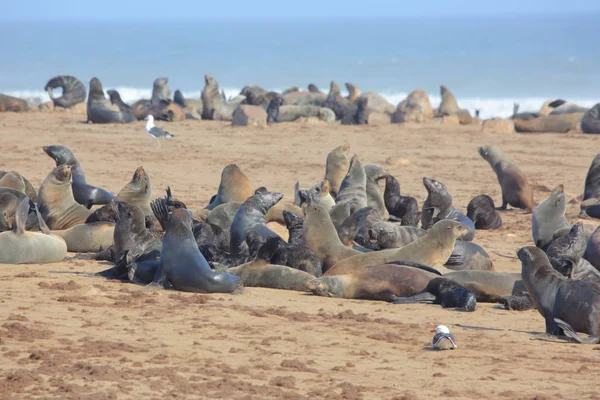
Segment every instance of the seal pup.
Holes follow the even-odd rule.
[[[439,350],[449,350],[456,349],[457,345],[453,336],[445,325],[440,325],[430,332],[436,332],[432,340],[432,348]]]
[[[212,210],[219,205],[231,202],[238,202],[243,203],[254,194],[252,183],[236,164],[229,164],[224,168],[222,172],[218,190],[216,197],[205,208],[209,210]]]
[[[109,101],[106,99],[101,82],[95,77],[90,80],[90,87],[87,105],[87,122],[98,123],[112,123],[116,122],[121,123],[127,123],[135,121],[136,118],[133,114],[112,109]]]
[[[501,302],[506,310],[521,311],[526,311],[535,308],[535,306],[532,301],[528,293],[522,293],[520,294],[508,296],[501,297]]]
[[[493,199],[487,195],[478,195],[470,201],[467,207],[467,217],[472,220],[476,229],[487,230],[496,229],[500,228],[502,224],[502,220],[495,207]]]
[[[35,204],[31,203],[29,197],[24,197],[16,209],[13,227],[12,231],[0,232],[0,263],[5,264],[19,264],[48,263],[59,262],[65,258],[67,251],[67,246],[64,240],[51,234],[50,233],[40,214],[36,210]],[[26,221],[31,207],[36,211],[41,232],[30,232],[25,230]]]
[[[303,234],[306,246],[314,252],[320,260],[322,264],[322,271],[325,272],[330,268],[341,260],[361,253],[351,247],[344,245],[340,239],[337,231],[332,221],[328,210],[321,204],[315,203],[307,206],[305,211],[306,217],[303,226]]]
[[[146,215],[153,215],[150,205],[152,193],[152,186],[148,175],[142,165],[136,169],[130,182],[125,185],[117,195],[115,200],[117,201],[139,206]]]
[[[281,241],[278,246],[270,261],[272,264],[288,266],[308,273],[314,276],[318,277],[322,275],[322,270],[321,261],[314,252],[305,245],[303,234],[304,219],[288,211],[284,211],[283,213],[287,228],[289,232],[289,236],[288,243]]]
[[[192,219],[189,211],[185,209],[175,209],[170,216],[161,249],[161,256],[160,265],[151,286],[162,286],[166,288],[170,285],[177,290],[189,292],[220,293],[231,293],[243,287],[239,278],[227,272],[213,272],[207,262],[199,250],[192,232]]]
[[[415,198],[410,196],[402,196],[400,184],[396,178],[389,174],[380,178],[381,179],[385,179],[385,188],[383,196],[386,209],[387,209],[390,215],[400,219],[403,226],[405,225],[417,226],[420,218],[418,204]]]
[[[578,222],[571,227],[569,233],[549,243],[546,249],[546,253],[553,268],[564,276],[570,277],[572,273],[576,268],[585,253],[588,239],[585,234],[585,230],[582,222]]]
[[[38,203],[37,205],[44,220],[50,229],[55,230],[64,230],[85,222],[88,217],[92,212],[75,201],[71,185],[71,167],[67,165],[62,165],[55,168],[50,172],[42,183],[38,195]]]
[[[432,279],[434,279],[437,275],[424,269],[416,268],[412,266],[393,264],[385,264],[381,265],[367,266],[344,275],[325,276],[311,281],[308,288],[315,295],[327,297],[388,301],[394,301],[401,297],[408,297],[420,293]]]
[[[246,235],[249,231],[253,230],[260,234],[264,239],[273,236],[280,237],[266,226],[266,215],[270,208],[272,207],[283,198],[283,194],[276,192],[269,192],[266,188],[262,187],[255,191],[253,195],[242,204],[237,211],[232,221],[230,229],[230,250],[232,254],[239,254],[242,250],[242,246],[245,241]]]
[[[553,239],[556,232],[562,229],[570,229],[571,227],[565,217],[566,207],[566,197],[564,191],[564,186],[560,184],[551,192],[549,196],[536,207],[532,215],[532,234],[535,245],[540,248],[545,249]]]
[[[533,198],[533,191],[526,177],[517,166],[504,155],[501,150],[493,146],[481,146],[478,149],[480,156],[487,161],[495,172],[502,190],[502,205],[498,210],[506,210],[509,204],[514,207],[526,210],[528,212],[533,212],[535,204]]]
[[[17,172],[13,171],[8,172],[4,171],[0,171],[0,187],[6,187],[15,189],[24,193],[34,202],[37,202],[37,192],[30,182],[22,175]],[[24,184],[24,190],[21,190],[21,185]],[[8,178],[6,174],[10,174]],[[12,174],[9,173],[12,172]]]
[[[468,227],[469,231],[459,239],[467,241],[473,240],[475,232],[475,227],[472,220],[454,208],[452,204],[452,197],[449,193],[445,185],[440,182],[433,179],[424,177],[423,184],[428,192],[428,196],[423,205],[422,210],[421,224],[423,229],[429,229],[433,223],[443,219],[449,219],[457,221]]]
[[[522,275],[524,284],[538,311],[545,319],[546,333],[555,336],[560,336],[562,331],[582,343],[598,343],[600,339],[600,287],[596,283],[580,280],[569,280],[553,269],[547,256],[541,249],[531,246],[527,246],[520,249],[517,254],[522,263]],[[574,332],[582,332],[590,335],[589,339],[582,339]]]
[[[585,251],[583,257],[591,263],[596,269],[600,270],[600,225],[593,233],[587,242]]]
[[[24,193],[20,191],[10,188],[0,187],[0,232],[13,230],[15,221],[15,215],[18,208],[23,199],[28,198],[30,202],[30,209],[26,220],[25,229],[27,230],[40,231],[38,214],[38,210],[35,206],[35,202]]]
[[[62,75],[51,78],[46,84],[44,88],[53,103],[54,107],[71,108],[77,104],[85,102],[87,94],[85,87],[82,82],[73,76]],[[53,95],[53,90],[57,88],[62,88],[62,96],[55,98]]]
[[[441,220],[435,224],[427,233],[426,235],[399,249],[392,249],[360,254],[342,260],[337,263],[330,269],[325,272],[325,275],[335,275],[351,273],[352,270],[370,265],[374,265],[383,264],[398,260],[418,262],[425,265],[441,267],[446,263],[454,248],[457,238],[462,236],[468,231],[468,227],[462,224],[452,220]]]
[[[72,185],[73,194],[76,202],[89,208],[93,205],[102,205],[110,203],[115,197],[113,194],[101,188],[87,184],[86,177],[80,164],[71,151],[66,147],[58,145],[43,146],[43,151],[56,162],[56,166],[67,165],[71,167]]]
[[[350,147],[349,143],[335,148],[327,155],[326,164],[325,179],[331,184],[331,193],[335,199],[340,189],[342,182],[348,171],[350,163],[347,157]]]
[[[389,217],[389,213],[386,207],[384,199],[377,182],[387,176],[389,174],[381,167],[374,164],[366,164],[364,168],[366,176],[366,183],[367,205],[371,207],[380,214],[382,218],[387,220]]]
[[[600,103],[595,105],[585,113],[581,121],[581,128],[583,133],[594,134],[600,134]]]
[[[430,302],[441,305],[444,308],[456,308],[463,311],[473,312],[476,307],[476,297],[474,293],[452,280],[440,277],[435,277],[429,281],[426,287],[418,294],[409,297],[397,299],[393,304],[409,304],[413,303]]]
[[[255,259],[250,262],[236,267],[230,268],[226,271],[239,277],[245,286],[256,287],[261,287],[277,289],[303,291],[308,291],[308,283],[315,279],[315,276],[303,271],[281,265],[274,265],[269,263],[278,247],[280,238],[276,236],[267,239],[263,246],[259,250]]]

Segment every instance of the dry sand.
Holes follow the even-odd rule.
[[[117,399],[211,398],[251,399],[282,398],[373,399],[486,398],[600,398],[597,380],[600,367],[600,346],[530,341],[531,336],[544,331],[544,323],[537,311],[508,312],[496,305],[480,304],[474,313],[457,312],[430,305],[399,306],[380,302],[324,298],[296,292],[249,288],[241,295],[203,295],[164,291],[146,291],[141,286],[72,274],[101,271],[109,265],[72,254],[64,262],[48,265],[1,266],[0,275],[0,398]],[[221,170],[227,163],[236,162],[255,184],[282,191],[289,200],[296,179],[305,187],[323,177],[327,151],[347,141],[364,162],[382,164],[401,181],[403,192],[423,201],[427,194],[421,182],[423,175],[445,182],[463,212],[472,197],[485,192],[499,202],[501,193],[494,172],[475,150],[481,144],[499,145],[524,171],[535,186],[535,201],[541,201],[554,186],[563,182],[570,199],[582,193],[587,168],[599,148],[599,135],[512,134],[508,135],[482,133],[479,126],[462,127],[435,124],[349,127],[320,125],[283,124],[263,129],[232,128],[225,123],[192,121],[164,125],[178,137],[157,147],[145,133],[142,122],[126,125],[86,125],[77,114],[0,114],[2,153],[0,169],[18,170],[37,187],[54,165],[41,149],[42,145],[63,144],[72,149],[83,166],[89,182],[116,192],[129,181],[136,167],[143,165],[151,177],[155,196],[162,196],[168,184],[175,196],[196,210],[206,204],[218,186]],[[530,216],[512,211],[502,213],[504,224],[500,230],[476,233],[475,241],[489,252],[498,271],[520,271],[519,260],[501,257],[497,253],[513,256],[518,247],[531,244]],[[458,340],[459,349],[448,352],[427,351],[432,327],[446,323]],[[402,166],[385,165],[385,160],[392,155],[409,161]],[[570,204],[567,218],[576,221],[579,206]],[[499,329],[477,330],[455,326],[459,324]]]

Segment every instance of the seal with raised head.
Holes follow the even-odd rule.
[[[445,185],[440,182],[433,179],[424,177],[423,184],[428,192],[428,196],[423,205],[422,210],[421,224],[423,229],[428,229],[436,222],[445,219],[449,219],[457,221],[468,227],[469,231],[458,239],[469,241],[473,240],[475,232],[475,227],[472,220],[465,215],[454,208],[452,204],[452,197],[449,193]]]
[[[493,146],[481,146],[478,150],[481,157],[487,161],[495,172],[502,190],[502,204],[499,210],[506,210],[508,205],[528,211],[532,212],[535,206],[533,198],[533,191],[526,177],[518,167],[518,166],[505,156],[501,150]]]
[[[582,222],[578,222],[570,229],[569,233],[553,241],[545,251],[553,268],[564,276],[573,279],[581,279],[593,281],[600,283],[600,272],[590,262],[583,258],[587,247],[588,239],[585,228]]]
[[[38,220],[41,232],[30,232],[25,230],[26,222],[31,206],[35,211],[35,206],[28,197],[24,197],[16,209],[13,227],[12,230],[0,233],[0,263],[5,264],[17,264],[46,263],[59,262],[66,256],[67,250],[67,246],[64,240],[51,234],[38,212]]]
[[[101,205],[109,203],[116,197],[104,189],[87,184],[85,175],[81,166],[71,151],[66,147],[58,145],[43,146],[43,151],[56,162],[56,166],[67,165],[71,167],[72,183],[72,189],[75,200],[76,202],[89,208],[93,205]]]
[[[231,202],[238,202],[242,203],[252,196],[254,192],[251,181],[247,177],[236,164],[229,164],[223,169],[217,195],[205,209],[211,210],[220,205]]]
[[[229,273],[212,271],[206,260],[199,250],[192,232],[192,222],[191,213],[185,209],[175,209],[170,216],[161,249],[161,256],[160,265],[151,285],[156,286],[160,285],[167,288],[169,284],[176,290],[191,292],[218,293],[232,293],[243,286],[239,278]]]
[[[570,229],[571,227],[565,217],[566,207],[566,197],[564,191],[564,187],[561,183],[551,192],[549,196],[538,205],[535,209],[532,216],[532,234],[535,245],[540,248],[545,249],[553,239],[556,232],[563,229]]]
[[[110,102],[106,99],[102,85],[98,79],[94,77],[90,81],[90,86],[87,107],[87,121],[95,123],[126,123],[135,121],[136,117],[130,113],[114,110],[111,106]]]
[[[232,254],[239,254],[242,250],[242,245],[245,243],[246,235],[249,231],[253,230],[260,234],[265,239],[272,236],[279,236],[266,226],[266,215],[270,208],[272,207],[283,198],[283,194],[276,192],[269,192],[266,188],[261,187],[239,207],[232,221],[230,229],[230,250]]]
[[[438,110],[439,115],[443,116],[448,115],[457,115],[461,124],[468,124],[472,123],[472,118],[468,110],[462,109],[459,108],[456,99],[446,86],[442,85],[440,87],[441,101]]]
[[[342,260],[337,263],[324,274],[327,275],[337,275],[351,273],[351,271],[371,265],[377,265],[399,260],[417,262],[423,264],[440,268],[445,264],[452,253],[457,239],[462,236],[468,231],[468,227],[458,222],[451,220],[441,220],[435,224],[426,234],[409,244],[399,249],[391,249],[359,254]]]
[[[142,166],[141,166],[136,169],[130,182],[126,185],[121,190],[117,195],[115,200],[139,206],[146,215],[153,215],[150,205],[152,193],[152,186],[148,175]]]
[[[331,184],[331,194],[336,197],[340,189],[341,184],[348,171],[350,164],[347,155],[350,149],[350,144],[345,144],[334,149],[327,155],[326,164],[325,179]]]
[[[169,103],[171,98],[171,89],[167,86],[168,82],[168,77],[158,77],[153,82],[153,86],[152,95],[150,100],[151,104],[158,104],[162,102],[166,102]]]
[[[205,85],[202,92],[201,97],[203,105],[202,115],[202,119],[207,120],[222,120],[231,121],[232,119],[233,113],[245,98],[244,96],[239,96],[227,102],[223,97],[220,91],[218,82],[212,77],[208,75],[205,75]]]
[[[270,261],[278,247],[280,238],[276,236],[267,239],[265,243],[260,248],[255,259],[248,263],[236,267],[230,268],[226,271],[239,277],[245,286],[302,291],[308,291],[308,283],[315,279],[315,276],[306,272],[296,269],[281,265],[270,264]]]
[[[402,225],[407,226],[405,225],[417,226],[419,221],[419,209],[418,204],[415,198],[410,196],[402,196],[400,184],[396,178],[391,175],[387,175],[380,178],[385,180],[385,189],[383,195],[385,206],[391,216],[393,216],[401,220]]]
[[[439,276],[425,268],[417,268],[417,264],[406,262],[407,265],[397,264],[386,264],[369,266],[356,270],[349,274],[322,277],[309,282],[309,290],[316,295],[328,297],[390,301],[394,301],[401,297],[409,297],[421,292],[431,280]]]
[[[560,336],[562,331],[582,343],[598,343],[600,339],[600,287],[597,283],[581,280],[572,280],[564,277],[553,269],[545,253],[537,247],[529,246],[520,249],[517,254],[522,263],[522,275],[524,284],[536,307],[545,320],[546,333],[555,336]],[[576,332],[588,333],[590,337],[586,339],[581,338]]]
[[[37,202],[37,193],[35,189],[27,179],[16,171],[11,171],[7,172],[3,171],[0,171],[0,187],[11,188],[19,191],[26,194],[32,201]]]
[[[53,103],[55,107],[70,108],[77,104],[85,102],[87,94],[85,87],[82,82],[73,76],[62,75],[51,78],[46,84],[44,88]],[[53,95],[53,90],[57,88],[62,88],[62,96],[55,98]]]
[[[314,203],[306,206],[306,216],[303,227],[303,234],[306,245],[314,252],[321,261],[323,273],[341,260],[361,253],[351,247],[344,245],[340,239],[337,231],[331,219],[329,212],[323,204]]]
[[[357,155],[353,155],[348,171],[341,184],[336,197],[336,204],[330,212],[331,218],[335,226],[339,227],[347,217],[355,211],[367,206],[367,198],[366,185],[367,179],[365,170]]]
[[[71,185],[71,167],[67,165],[62,165],[55,168],[50,172],[42,183],[38,195],[38,207],[43,218],[51,230],[64,230],[72,227],[78,224],[83,224],[92,212],[75,201]]]
[[[325,179],[320,182],[314,185],[308,190],[296,190],[298,197],[297,201],[294,202],[298,206],[302,206],[303,203],[310,204],[316,203],[323,204],[326,209],[331,210],[335,205],[335,201],[331,195],[331,188],[330,184],[328,180]]]
[[[383,219],[389,219],[389,213],[385,205],[385,201],[377,182],[389,175],[382,167],[374,164],[366,164],[364,167],[365,173],[367,178],[366,183],[367,205],[373,207],[374,210],[378,212]]]
[[[495,207],[493,199],[487,195],[478,195],[470,201],[467,207],[467,217],[472,220],[476,229],[484,230],[497,229],[502,225],[502,220]]]

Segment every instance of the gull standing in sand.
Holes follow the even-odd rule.
[[[440,325],[430,332],[435,332],[432,342],[432,348],[440,350],[446,350],[458,348],[457,347],[455,340],[453,336],[450,332],[447,326],[443,325]]]
[[[161,138],[165,137],[169,139],[176,136],[167,131],[154,125],[154,117],[151,115],[149,115],[145,118],[147,122],[146,125],[146,131],[149,136],[157,140]],[[158,142],[158,143],[160,147],[160,142]]]

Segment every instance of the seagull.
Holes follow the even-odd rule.
[[[154,125],[154,117],[151,115],[149,115],[145,118],[147,122],[145,127],[147,134],[151,137],[155,139],[159,139],[165,137],[169,139],[176,136],[167,131]]]
[[[457,348],[453,335],[450,332],[447,326],[443,325],[440,325],[430,332],[435,332],[432,342],[432,348],[440,350],[446,350],[453,349]]]

